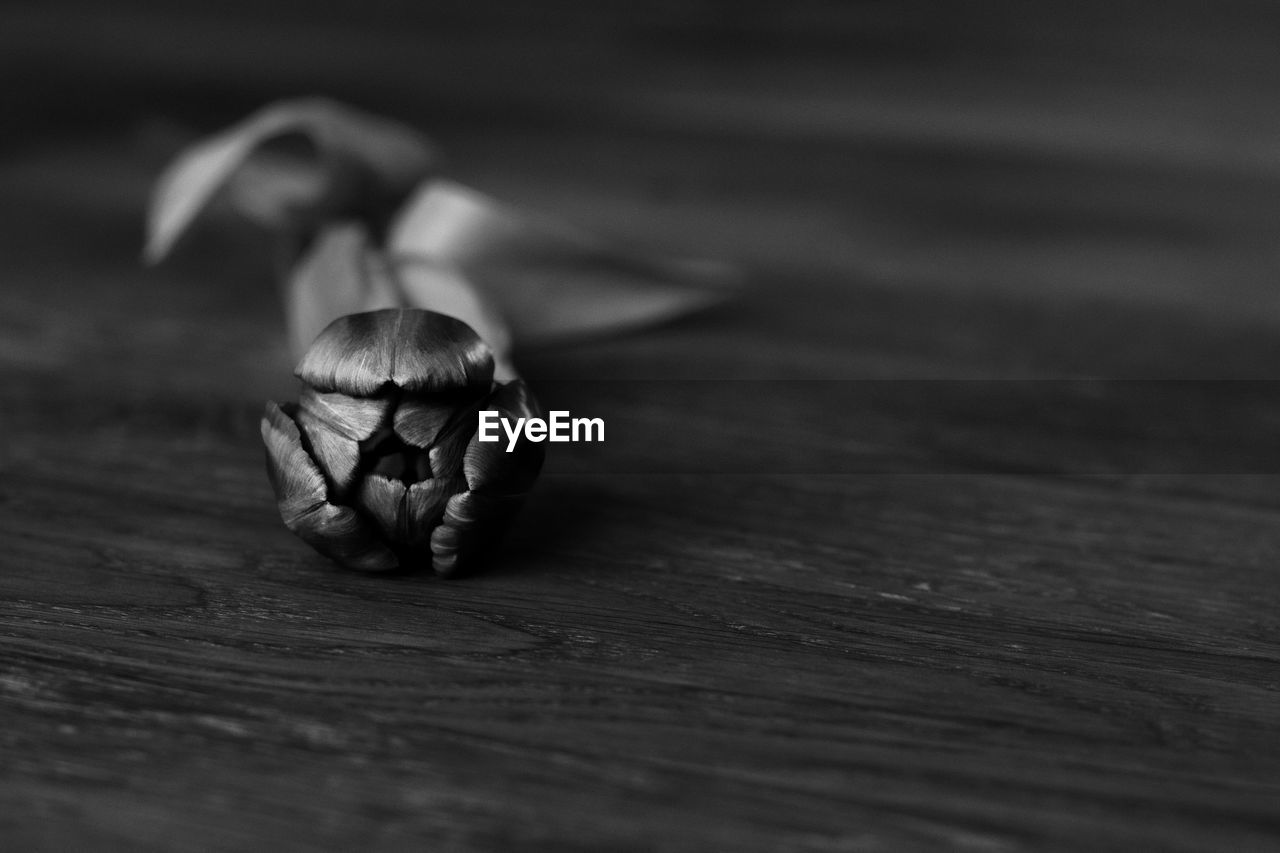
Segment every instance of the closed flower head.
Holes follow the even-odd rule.
[[[443,576],[458,573],[501,534],[536,478],[543,460],[542,446],[525,441],[510,454],[500,445],[475,440],[480,411],[490,410],[508,418],[536,416],[538,407],[521,379],[495,385],[493,353],[468,325],[449,316],[416,309],[390,309],[340,317],[319,334],[296,368],[304,388],[296,405],[268,403],[262,425],[268,468],[285,525],[315,549],[350,568],[374,571],[430,565]]]

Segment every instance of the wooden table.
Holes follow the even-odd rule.
[[[14,8],[0,14],[0,68],[22,82],[4,94],[14,125],[0,168],[0,842],[6,850],[1248,850],[1280,847],[1280,457],[1275,448],[1280,415],[1280,102],[1275,13],[1262,4],[1105,3],[961,13],[918,4],[650,7],[625,18],[569,3],[541,16],[499,3],[396,26],[375,3],[299,14],[249,3],[219,19],[133,1],[109,12],[68,3]],[[141,221],[150,180],[189,133],[210,131],[274,96],[319,89],[414,121],[436,134],[456,179],[661,251],[729,258],[748,271],[749,287],[735,304],[649,332],[519,357],[547,404],[609,412],[617,442],[553,451],[536,494],[490,570],[467,580],[365,577],[337,570],[282,529],[264,473],[258,427],[263,401],[295,395],[264,241],[242,225],[211,222],[163,269],[140,268]]]

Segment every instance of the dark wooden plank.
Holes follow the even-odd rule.
[[[506,3],[443,9],[418,30],[326,3],[306,22],[258,3],[227,6],[226,19],[138,0],[110,14],[76,4],[15,6],[0,15],[0,66],[45,82],[3,96],[31,125],[8,144],[0,173],[0,843],[18,850],[480,850],[1273,849],[1280,841],[1280,772],[1277,406],[1276,192],[1273,9],[1241,1],[1203,17],[1194,4],[1101,3],[973,17],[920,4],[650,7],[627,19],[564,2],[539,17]],[[264,241],[240,226],[211,222],[168,267],[143,271],[136,261],[148,182],[187,131],[156,114],[206,129],[301,81],[424,120],[451,154],[450,173],[489,192],[671,252],[734,258],[749,272],[749,288],[734,305],[646,333],[521,356],[546,402],[608,411],[615,441],[553,454],[536,494],[489,571],[464,581],[365,577],[337,571],[280,527],[263,470],[257,423],[263,400],[294,395]],[[310,62],[342,33],[351,64]]]

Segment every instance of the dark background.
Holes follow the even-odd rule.
[[[1273,849],[1280,842],[1279,501],[1272,448],[1279,410],[1268,381],[1280,354],[1280,8],[1265,2],[943,3],[143,3],[7,3],[0,12],[0,842],[14,850],[488,849],[753,850]],[[744,269],[748,288],[732,305],[643,333],[518,355],[524,373],[583,415],[595,400],[632,426],[621,462],[581,449],[551,460],[533,499],[489,572],[467,580],[365,578],[336,570],[281,528],[261,465],[261,401],[294,395],[266,240],[242,224],[210,221],[157,271],[138,264],[149,185],[176,150],[277,97],[323,93],[415,123],[439,141],[455,179],[657,251],[730,259]]]

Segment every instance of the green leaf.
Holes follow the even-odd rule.
[[[159,179],[150,204],[144,258],[151,263],[161,260],[210,202],[247,165],[256,172],[252,180],[241,181],[231,199],[247,216],[277,224],[295,214],[317,220],[329,212],[364,203],[368,194],[400,199],[427,174],[434,160],[434,149],[420,133],[402,124],[369,115],[321,97],[273,103],[224,131],[202,141],[180,154]],[[291,135],[300,136],[309,149],[273,158],[262,147]]]

